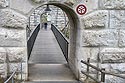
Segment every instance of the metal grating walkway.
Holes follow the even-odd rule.
[[[40,83],[49,81],[52,82],[56,81],[56,83],[62,83],[68,81],[68,83],[76,83],[76,79],[75,77],[68,66],[63,54],[59,46],[53,33],[50,29],[47,30],[41,29],[39,32],[34,45],[32,52],[30,56],[29,63],[29,78],[28,78],[30,82],[34,81],[34,83],[36,82],[40,82]]]
[[[29,63],[38,63],[53,64],[51,63],[55,64],[59,64],[66,63],[66,61],[62,52],[57,42],[53,33],[49,28],[49,30],[45,30],[41,29],[39,32],[37,37],[32,51],[30,56],[31,56],[29,60]]]

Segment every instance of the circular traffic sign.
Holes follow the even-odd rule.
[[[81,15],[85,14],[87,10],[86,6],[82,4],[80,5],[78,5],[76,9],[77,13]]]

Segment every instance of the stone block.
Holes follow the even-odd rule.
[[[99,8],[104,9],[112,9],[116,10],[121,9],[125,9],[125,0],[99,0],[99,6],[100,4]]]
[[[15,29],[5,28],[0,27],[0,32],[1,30],[0,35],[0,43],[1,41],[0,45],[1,47],[3,46],[6,47],[4,46],[9,47],[15,47],[22,46],[26,46],[26,30]]]
[[[42,1],[40,0],[31,0],[36,3],[40,3]]]
[[[0,12],[0,25],[4,27],[12,28],[23,29],[21,28],[26,28],[27,22],[27,17],[26,17],[23,15],[11,9],[1,9]]]
[[[118,77],[110,75],[105,75],[105,83],[125,83],[125,79]],[[124,77],[125,77],[125,74],[119,74]],[[99,77],[100,81],[101,79],[101,74]]]
[[[13,47],[11,48],[7,48],[6,47],[7,51],[9,62],[20,62],[22,59],[22,62],[27,62],[27,49],[23,47]]]
[[[89,29],[98,28],[105,28],[106,27],[107,29],[108,25],[108,15],[109,17],[108,12],[107,10],[99,10],[94,12],[93,12],[84,16],[82,20],[83,23],[85,27],[85,29]]]
[[[97,74],[97,70],[96,70],[91,67],[89,67],[89,74]],[[85,72],[87,72],[87,65],[82,63],[81,64],[81,70]],[[89,63],[92,65],[98,67],[98,63]]]
[[[101,64],[101,68],[105,68],[105,71],[112,73],[119,74],[125,74],[125,63],[111,63],[113,64],[108,63],[106,64]]]
[[[80,3],[84,3],[84,4],[87,8],[87,13],[85,14],[87,14],[94,11],[98,9],[98,0],[80,0],[82,1],[78,0],[80,1],[76,0],[77,1]]]
[[[118,43],[119,47],[125,47],[125,30],[120,30],[119,35],[119,45]]]
[[[87,78],[87,76],[81,73],[80,74],[79,80],[84,83],[97,83],[95,81],[90,78]],[[91,76],[96,79],[97,79],[97,75],[95,74],[88,74]]]
[[[0,8],[5,8],[9,6],[9,0],[0,0]]]
[[[114,76],[108,75],[106,75],[105,79],[105,83],[125,83],[125,79]],[[125,77],[124,73],[123,76]]]
[[[34,6],[31,2],[31,0],[10,0],[10,8],[15,9],[13,10],[19,11],[24,14],[27,15],[30,15],[32,13],[29,14],[29,12],[31,12],[34,8]],[[42,1],[43,0],[41,0],[41,1]]]
[[[84,32],[83,30],[82,41],[83,41],[82,45],[85,46],[117,46],[118,40],[118,31],[116,30],[95,30],[97,31],[91,30],[85,30]]]
[[[6,64],[0,64],[0,76],[5,77],[6,77],[7,72],[7,68]]]
[[[28,78],[27,73],[22,73],[22,79],[24,80],[28,80],[27,78],[27,76]],[[21,79],[21,74],[19,74],[14,78],[18,79]]]
[[[9,72],[11,73],[15,71],[17,69],[20,73],[21,71],[21,63],[9,63]],[[22,63],[22,73],[28,73],[28,69],[27,71],[28,67],[27,63]]]
[[[121,28],[125,28],[125,11],[123,10],[113,10],[111,11],[110,12],[110,28],[115,28],[116,29]]]
[[[72,7],[75,5],[75,7],[77,3],[81,2],[81,0],[55,0],[63,3],[64,3]],[[51,1],[52,0],[50,0],[50,1]]]
[[[104,48],[104,49],[100,51],[100,59],[102,63],[118,63],[125,62],[125,48]]]
[[[6,59],[6,50],[5,49],[1,47],[0,50],[0,63],[4,63]]]
[[[22,61],[23,62],[27,62],[27,51],[26,47],[10,47],[12,48],[8,47],[3,47],[5,48],[1,47],[0,50],[0,63],[2,63],[6,62],[6,60],[9,60],[9,62],[20,62],[21,59]],[[7,58],[8,58],[9,59],[7,59]]]
[[[99,48],[94,48],[84,47],[82,49],[81,47],[81,52],[80,56],[81,54],[80,61],[81,59],[87,61],[88,58],[90,58],[90,62],[98,62]]]

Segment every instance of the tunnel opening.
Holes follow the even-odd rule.
[[[78,78],[78,70],[76,69],[77,67],[76,67],[77,65],[76,64],[77,64],[77,62],[75,62],[76,61],[76,58],[75,58],[78,55],[76,54],[76,49],[78,45],[76,46],[76,44],[79,44],[77,43],[78,41],[77,41],[77,38],[79,34],[78,33],[80,29],[80,26],[79,26],[79,19],[78,19],[77,15],[72,8],[69,7],[67,5],[61,4],[60,3],[49,3],[44,5],[52,5],[52,6],[55,6],[61,9],[61,10],[63,10],[63,12],[65,12],[66,15],[66,14],[69,21],[67,23],[65,23],[65,25],[69,23],[70,24],[70,29],[69,30],[70,30],[70,33],[69,33],[68,58],[66,59],[68,61],[65,63],[66,65],[62,65],[65,66],[65,68],[64,67],[62,68],[62,66],[60,66],[60,67],[58,66],[60,70],[64,68],[64,71],[65,71],[65,68],[70,68],[73,72],[75,74],[75,77],[77,77],[77,78],[75,78],[73,77],[73,79],[77,79]],[[40,65],[39,64],[37,66],[33,64],[33,65],[29,64],[29,69],[33,69],[34,66],[34,69],[35,69],[35,67],[40,67]],[[35,26],[37,26],[39,28],[40,31],[41,27],[43,27],[41,22],[40,22],[40,25],[37,24],[37,22]],[[57,27],[57,25],[54,25],[54,24],[51,25],[51,23],[50,22],[48,26],[51,26],[52,29],[52,26],[54,27]],[[47,63],[46,63],[47,68],[49,67],[51,67],[51,71],[53,66],[53,65],[47,65]],[[44,15],[44,13],[40,14],[40,18]],[[45,34],[47,31],[44,31],[40,33],[44,33]],[[44,70],[41,71],[48,70],[43,68]],[[29,70],[30,71],[33,72],[33,70]],[[48,33],[51,33],[51,32],[48,32]],[[41,61],[44,60],[44,58]],[[72,75],[70,75],[70,78]],[[43,42],[45,42],[44,40]],[[39,45],[37,47],[38,48]],[[70,70],[68,70],[69,72]],[[32,76],[31,78],[33,78]],[[45,68],[45,65],[44,65]],[[56,70],[56,69],[53,69]],[[47,71],[50,72],[50,71]],[[30,73],[29,73],[30,76]],[[42,6],[44,6],[42,5]],[[71,11],[69,12],[69,11]],[[51,29],[49,28],[49,29]],[[45,46],[45,47],[47,47]],[[50,57],[52,57],[50,56]],[[48,58],[46,57],[46,58]],[[39,58],[39,59],[41,59]],[[67,62],[69,62],[67,63]],[[34,17],[35,18],[35,17]],[[40,19],[39,19],[40,20]],[[30,20],[29,20],[30,21]],[[34,21],[35,22],[35,21]],[[38,26],[39,26],[39,27]],[[45,48],[44,48],[45,49]],[[54,48],[53,49],[54,49]],[[32,54],[32,53],[31,53]],[[38,57],[37,57],[38,58]],[[30,59],[30,58],[29,58]],[[39,63],[39,62],[38,62]],[[45,63],[44,63],[45,64]],[[64,63],[63,64],[64,64]],[[43,64],[42,64],[43,65]],[[59,64],[58,65],[59,65]],[[57,65],[56,65],[57,66]],[[61,69],[60,69],[61,68]],[[63,71],[63,70],[62,70]],[[67,70],[66,70],[67,71]],[[34,71],[35,72],[35,71]],[[54,72],[54,71],[53,71]],[[44,72],[45,73],[45,72]],[[37,77],[37,76],[36,76]],[[44,78],[45,79],[45,78]]]

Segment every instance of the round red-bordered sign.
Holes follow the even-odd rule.
[[[85,5],[81,4],[82,5],[78,5],[76,9],[77,13],[81,15],[85,14],[87,11],[87,9]]]

